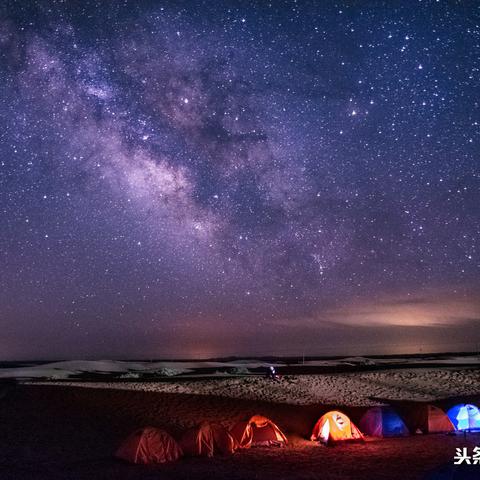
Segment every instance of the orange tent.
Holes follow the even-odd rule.
[[[258,415],[254,415],[249,420],[239,422],[232,428],[230,432],[237,444],[238,448],[249,448],[252,446],[259,446],[264,445],[273,446],[285,446],[288,442],[286,437],[282,432],[272,421],[265,417]]]
[[[196,456],[204,456],[211,457],[215,454],[232,454],[235,450],[235,441],[229,432],[222,426],[218,424],[212,424],[204,422],[199,425],[185,432],[180,442],[180,445],[185,455]]]
[[[455,427],[445,412],[438,407],[431,405],[414,405],[404,416],[406,422],[410,430],[413,432],[419,431],[423,433],[446,433],[455,431]]]
[[[146,427],[136,431],[126,439],[116,452],[115,456],[121,459],[132,463],[141,464],[163,463],[177,460],[183,453],[180,447],[177,443],[174,438],[164,431],[153,427]]]
[[[311,437],[311,441],[320,441],[326,444],[344,441],[363,440],[364,437],[360,431],[351,421],[348,416],[338,411],[330,411],[322,416],[315,425]]]

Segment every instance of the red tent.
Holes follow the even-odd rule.
[[[405,420],[409,428],[412,432],[433,433],[446,433],[455,431],[455,428],[451,421],[445,412],[438,407],[431,405],[413,405],[404,415]]]
[[[215,454],[230,454],[234,453],[236,444],[231,434],[222,426],[218,424],[212,424],[204,422],[199,425],[185,432],[180,442],[180,445],[185,455],[196,456],[204,456],[211,457]]]
[[[276,424],[267,418],[259,415],[255,415],[248,420],[239,422],[232,428],[230,432],[237,444],[239,448],[249,448],[252,446],[268,445],[269,446],[285,446],[288,442],[286,437]]]
[[[153,427],[146,427],[136,431],[126,439],[116,452],[116,457],[131,463],[142,464],[163,463],[177,460],[183,454],[181,449],[173,437],[164,431]]]

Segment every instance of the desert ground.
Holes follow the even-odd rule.
[[[0,439],[0,476],[1,480],[36,479],[41,480],[72,479],[207,479],[218,478],[241,479],[321,479],[333,480],[423,479],[431,469],[453,462],[456,447],[472,447],[480,445],[480,434],[432,435],[414,435],[404,438],[368,439],[365,443],[326,447],[310,442],[308,438],[317,419],[331,408],[342,409],[356,423],[369,405],[392,404],[401,412],[421,402],[431,402],[445,409],[460,401],[480,404],[480,369],[451,367],[396,369],[360,372],[284,376],[279,383],[259,376],[235,376],[231,378],[209,378],[171,379],[165,382],[114,381],[92,382],[80,381],[30,380],[4,386],[0,403],[0,424],[2,428]],[[290,444],[285,448],[252,448],[228,457],[202,458],[184,458],[175,463],[149,467],[123,464],[112,455],[124,438],[138,427],[150,425],[164,428],[178,438],[184,430],[204,420],[214,421],[230,428],[236,421],[254,414],[262,414],[272,419],[287,435]],[[480,465],[471,466],[469,472],[477,474],[480,479]]]

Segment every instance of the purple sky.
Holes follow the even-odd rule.
[[[329,2],[135,2],[6,2],[0,9],[0,359],[197,357],[201,356],[396,353],[479,349],[480,341],[480,172],[479,145],[480,5],[425,1],[414,5],[404,1],[347,3]]]

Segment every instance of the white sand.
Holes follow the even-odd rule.
[[[203,395],[214,395],[224,397],[302,405],[316,403],[339,405],[366,406],[382,403],[380,399],[423,401],[432,401],[452,397],[475,395],[480,395],[480,370],[474,370],[451,367],[441,368],[399,369],[360,373],[343,373],[287,376],[280,382],[274,382],[261,377],[221,378],[195,381],[187,380],[168,382],[57,382],[51,381],[43,383],[102,389],[115,389]]]
[[[308,360],[302,363],[290,363],[286,361],[279,361],[275,363],[269,363],[255,358],[247,359],[239,359],[227,362],[199,360],[195,361],[156,361],[152,362],[140,361],[98,360],[73,360],[0,368],[0,378],[13,378],[66,379],[87,373],[128,375],[132,378],[139,377],[143,374],[153,374],[161,376],[189,375],[193,377],[201,370],[210,369],[209,375],[214,377],[220,375],[215,369],[222,370],[222,376],[228,372],[236,371],[247,374],[260,368],[266,369],[271,365],[278,367],[325,367],[366,366],[398,366],[398,368],[407,367],[412,364],[427,367],[431,365],[458,366],[480,366],[480,356],[476,355],[434,355],[430,357],[387,357],[383,358],[351,357],[318,360]]]
[[[20,367],[0,368],[0,378],[46,378],[67,379],[73,376],[85,373],[116,374],[139,373],[155,373],[165,376],[184,374],[194,374],[197,369],[214,369],[239,368],[246,369],[267,368],[270,364],[253,359],[228,362],[206,361],[185,361],[137,362],[106,360],[72,360],[29,365]],[[338,365],[339,361],[330,361],[325,364],[333,366]],[[283,363],[278,363],[274,366],[283,366]]]

